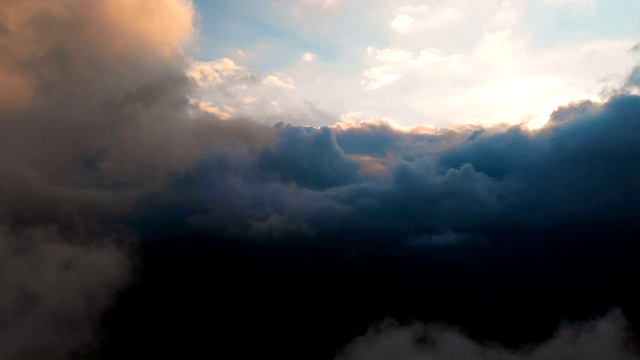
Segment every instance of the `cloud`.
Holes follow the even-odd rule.
[[[312,53],[308,52],[306,52],[305,54],[304,52],[302,59],[306,62],[310,62],[314,60],[316,55]]]
[[[262,80],[263,84],[271,85],[279,87],[286,89],[293,90],[295,89],[293,85],[286,83],[274,75],[268,75]]]
[[[401,49],[388,48],[381,50],[371,47],[367,48],[367,52],[369,56],[375,56],[379,60],[386,63],[393,63],[405,60],[414,56],[411,53]]]
[[[627,50],[634,44],[628,40],[599,40],[573,44],[565,44],[550,48],[541,48],[535,45],[531,38],[520,36],[520,26],[523,15],[521,10],[507,2],[489,2],[482,10],[471,4],[461,8],[468,17],[472,12],[485,27],[478,29],[479,36],[470,44],[467,37],[454,42],[456,28],[447,31],[449,43],[441,43],[440,31],[425,29],[405,30],[385,47],[368,47],[361,83],[369,100],[366,106],[352,108],[351,110],[375,114],[379,117],[402,119],[405,124],[426,123],[438,125],[457,123],[470,123],[487,124],[503,122],[514,123],[529,121],[534,128],[541,126],[554,108],[574,100],[603,100],[602,89],[608,87],[619,88],[623,82],[624,74],[620,69],[630,69],[638,60]],[[613,62],[609,55],[614,52],[621,55]],[[568,62],[581,65],[570,68],[564,65]],[[463,47],[450,44],[468,44]],[[467,27],[476,26],[472,21]]]
[[[408,6],[404,6],[397,9],[395,16],[389,25],[396,31],[402,33],[410,33],[416,31],[423,31],[429,29],[440,28],[452,25],[458,23],[464,19],[464,15],[458,8],[434,5]]]
[[[375,90],[381,87],[394,82],[398,80],[402,76],[398,74],[390,73],[391,67],[387,65],[383,65],[381,66],[373,67],[367,70],[363,74],[365,79],[362,80],[362,84],[366,86],[364,87],[369,90]]]
[[[3,359],[64,358],[83,355],[95,345],[100,318],[119,290],[128,283],[132,266],[130,246],[126,244],[137,230],[128,227],[124,218],[132,214],[142,200],[164,189],[177,174],[183,173],[206,155],[238,142],[248,153],[275,140],[273,130],[245,122],[223,123],[218,119],[234,109],[222,107],[217,116],[206,114],[216,107],[205,103],[202,109],[189,101],[194,82],[185,73],[187,62],[184,55],[194,39],[194,8],[190,1],[170,0],[157,2],[105,0],[101,1],[33,2],[0,1],[0,82],[5,85],[0,92],[0,246],[2,289],[0,293],[0,345]],[[237,70],[229,60],[198,65],[194,76],[200,81],[217,81]]]
[[[551,338],[540,344],[533,345],[521,350],[504,348],[496,344],[477,342],[457,329],[436,324],[427,325],[416,323],[406,326],[401,326],[389,320],[372,327],[364,336],[357,338],[343,349],[336,359],[368,360],[387,359],[409,360],[416,359],[438,360],[453,359],[488,359],[505,360],[546,359],[550,360],[561,359],[639,359],[640,355],[628,346],[629,335],[626,328],[626,320],[620,311],[613,311],[604,317],[586,323],[563,324]]]
[[[283,232],[331,239],[338,247],[356,240],[360,248],[382,243],[400,252],[414,248],[440,248],[446,252],[466,246],[484,246],[490,252],[514,242],[520,246],[545,247],[547,243],[529,239],[529,233],[552,239],[581,224],[563,240],[590,253],[591,249],[605,246],[605,233],[624,228],[635,235],[634,210],[640,201],[632,186],[639,175],[632,166],[640,157],[636,150],[636,124],[633,114],[640,106],[640,98],[632,95],[620,95],[603,104],[585,102],[572,104],[556,110],[547,126],[539,130],[530,130],[521,126],[503,126],[497,127],[463,126],[441,129],[403,129],[383,121],[364,121],[341,126],[318,128],[279,124],[273,128],[278,137],[275,143],[256,152],[254,156],[211,157],[176,180],[157,201],[167,204],[148,207],[182,207],[181,232],[200,231],[227,234],[249,234],[258,223],[268,224],[271,232],[281,225]],[[602,237],[582,243],[583,230]],[[608,243],[609,250],[615,253],[621,249]],[[623,244],[630,239],[626,235],[619,235]]]
[[[198,62],[192,63],[187,73],[194,86],[193,91],[189,95],[192,103],[204,103],[222,110],[226,106],[234,108],[233,116],[272,125],[282,121],[300,125],[311,122],[320,122],[338,117],[323,111],[313,102],[307,100],[299,94],[300,89],[294,85],[295,80],[287,74],[280,73],[265,75],[252,68],[247,64],[243,64],[225,58],[207,63]],[[312,71],[315,61],[303,60],[299,62],[302,71]]]
[[[188,72],[188,75],[195,80],[198,84],[202,86],[208,83],[219,83],[223,82],[223,77],[232,76],[243,70],[241,66],[237,65],[234,61],[228,58],[223,58],[216,61],[208,62],[197,62],[192,65]]]
[[[171,1],[150,8],[146,2],[117,2],[105,1],[85,10],[81,2],[67,6],[35,4],[2,3],[7,12],[22,14],[5,22],[11,31],[0,39],[6,49],[0,61],[0,73],[26,79],[33,97],[26,108],[2,107],[1,138],[3,184],[9,184],[2,193],[4,208],[11,218],[26,220],[38,218],[44,221],[47,217],[68,218],[73,214],[104,217],[119,216],[128,211],[139,197],[162,188],[173,174],[186,170],[201,156],[238,137],[230,133],[254,138],[258,147],[271,141],[273,134],[240,122],[225,125],[213,120],[190,104],[191,83],[185,74],[186,62],[182,54],[182,44],[192,36],[193,7],[189,2]],[[227,74],[230,63],[223,62],[209,74]],[[216,107],[229,114],[230,107],[205,103],[205,110]],[[150,24],[134,21],[140,13],[147,13]],[[156,29],[156,23],[170,21],[171,26]],[[59,43],[59,38],[70,38],[69,42]],[[87,31],[71,31],[72,27]]]
[[[264,150],[258,163],[263,170],[269,172],[276,172],[284,177],[285,181],[292,181],[304,186],[314,188],[326,188],[346,184],[357,180],[357,165],[347,159],[337,143],[329,128],[316,129],[308,127],[295,127],[282,125],[276,126],[281,140],[275,148]]]
[[[229,113],[233,111],[233,108],[228,106],[224,107],[225,111],[220,110],[218,107],[212,105],[211,102],[199,102],[198,105],[199,109],[203,112],[212,114],[222,120],[227,120],[231,118],[231,114]]]
[[[348,154],[350,155],[346,155],[349,159],[357,163],[360,167],[361,172],[366,175],[381,176],[388,174],[388,170],[384,164],[384,159],[368,155]]]
[[[640,67],[635,67],[631,72],[627,80],[626,85],[630,87],[640,87]]]
[[[342,113],[361,112],[376,118],[389,118],[405,126],[424,124],[441,127],[462,123],[484,124],[529,122],[531,127],[541,127],[555,108],[573,101],[584,100],[603,101],[609,94],[608,89],[618,89],[623,83],[629,70],[637,64],[637,53],[628,51],[636,41],[620,36],[599,37],[578,31],[570,32],[548,27],[542,30],[525,24],[540,17],[552,19],[561,9],[509,1],[465,1],[398,4],[381,1],[367,5],[357,2],[343,2],[331,8],[331,14],[317,11],[305,18],[305,22],[274,25],[299,30],[295,35],[317,45],[312,49],[304,48],[282,57],[277,63],[278,73],[258,75],[259,81],[268,82],[266,76],[277,76],[284,85],[281,89],[265,84],[228,84],[224,89],[225,98],[221,100],[217,91],[202,91],[202,101],[212,101],[216,106],[229,105],[238,97],[250,96],[259,97],[260,101],[238,113],[271,124],[281,121],[302,125],[331,125]],[[317,55],[313,62],[301,60],[300,54],[310,50]],[[304,103],[311,103],[324,114],[332,116],[317,116]],[[603,20],[599,16],[579,22],[585,26],[591,20],[595,26]],[[268,105],[270,101],[278,101],[281,114]],[[305,7],[301,8],[321,10],[322,6]]]
[[[97,324],[103,311],[109,306],[114,296],[128,281],[132,267],[131,260],[122,247],[116,245],[108,236],[86,233],[66,234],[53,227],[40,227],[13,231],[3,225],[0,229],[0,280],[3,285],[0,291],[0,335],[1,359],[66,358],[72,354],[83,355],[96,347]]]

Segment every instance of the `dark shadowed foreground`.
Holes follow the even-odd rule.
[[[638,330],[640,292],[634,284],[639,274],[633,255],[620,258],[592,249],[571,249],[558,244],[554,256],[496,246],[448,260],[438,260],[425,255],[394,255],[383,252],[320,246],[257,245],[202,236],[143,243],[139,282],[122,295],[103,320],[105,335],[101,354],[104,359],[145,356],[209,356],[241,359],[262,356],[290,359],[331,359],[346,345],[340,359],[480,359],[487,352],[497,359],[636,359],[632,330]],[[522,356],[506,350],[531,350]],[[501,252],[513,253],[516,258],[504,259]],[[546,240],[562,242],[563,235]]]

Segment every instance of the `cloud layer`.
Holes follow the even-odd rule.
[[[634,184],[639,175],[633,166],[640,156],[636,151],[638,124],[635,114],[640,107],[640,97],[620,94],[603,104],[584,102],[557,109],[546,128],[534,131],[518,126],[485,128],[473,126],[434,130],[403,130],[383,121],[374,121],[320,128],[279,125],[274,127],[278,139],[252,159],[210,157],[182,179],[175,182],[168,194],[186,194],[173,204],[194,215],[182,219],[200,229],[228,227],[230,233],[276,216],[307,226],[318,232],[354,236],[373,231],[387,234],[389,241],[397,243],[409,237],[447,233],[490,234],[515,229],[524,233],[531,230],[549,231],[578,224],[606,229],[624,225],[636,230],[632,222],[639,199]],[[230,225],[228,216],[239,220]],[[215,214],[223,214],[226,220],[218,219]]]
[[[0,79],[5,86],[0,91],[0,274],[4,286],[0,295],[0,346],[6,359],[25,359],[46,356],[58,358],[90,351],[100,314],[131,277],[130,239],[168,237],[201,232],[220,238],[269,243],[325,244],[339,248],[381,251],[442,268],[449,276],[433,280],[446,290],[451,278],[495,279],[494,288],[504,292],[512,275],[524,280],[508,289],[519,296],[534,293],[547,296],[567,282],[570,295],[602,290],[629,300],[638,294],[629,285],[638,271],[635,261],[637,252],[640,164],[640,98],[631,91],[637,82],[636,70],[628,79],[626,88],[604,102],[576,102],[556,110],[545,128],[533,131],[523,126],[469,126],[401,128],[390,122],[349,114],[332,127],[303,126],[301,116],[338,120],[312,103],[292,99],[290,94],[307,86],[284,73],[262,75],[229,58],[206,63],[190,61],[184,53],[194,38],[194,7],[189,1],[72,1],[59,3],[0,0]],[[371,61],[402,66],[402,78],[407,79],[412,67],[444,59],[449,65],[461,59],[430,50],[399,52],[393,49],[371,48]],[[408,358],[421,351],[410,347],[414,331],[396,327],[383,335],[409,345]],[[445,332],[435,338],[465,343],[473,352],[483,348],[454,332]],[[384,85],[388,68],[371,67],[371,85]],[[313,74],[314,56],[303,56],[299,74]],[[554,339],[538,352],[566,350]],[[338,89],[333,94],[320,84],[315,89],[341,97],[340,83],[324,79]],[[619,318],[614,316],[599,323],[616,331]],[[224,103],[202,99],[204,90],[215,92]],[[366,357],[369,351],[356,343],[348,350]],[[410,20],[396,22],[403,31],[413,29]],[[290,120],[296,124],[265,125],[265,121]],[[442,21],[454,21],[459,15],[446,13]],[[405,274],[409,282],[422,275]],[[483,106],[497,106],[489,100]]]

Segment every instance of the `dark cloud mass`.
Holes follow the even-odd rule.
[[[189,63],[184,52],[194,38],[194,6],[185,1],[34,1],[0,0],[0,264],[0,359],[64,358],[92,354],[97,343],[122,358],[116,349],[128,322],[157,319],[143,310],[178,301],[159,310],[169,319],[192,300],[165,288],[165,280],[186,293],[227,271],[230,277],[220,280],[219,296],[199,306],[240,309],[232,294],[252,293],[245,285],[283,281],[259,294],[276,307],[302,286],[308,305],[323,298],[336,306],[352,304],[347,296],[322,297],[332,290],[376,295],[330,317],[334,330],[361,308],[367,311],[353,331],[342,333],[327,346],[343,346],[373,320],[390,316],[405,321],[438,321],[466,327],[462,331],[434,325],[383,325],[356,339],[337,356],[341,359],[480,359],[634,359],[623,314],[617,311],[591,323],[562,326],[552,338],[549,330],[527,332],[530,307],[543,304],[554,312],[544,319],[552,327],[562,318],[582,320],[616,307],[623,309],[633,330],[640,319],[637,258],[640,253],[640,114],[640,97],[627,89],[601,104],[580,101],[555,110],[547,126],[535,131],[519,126],[461,126],[435,130],[402,130],[382,121],[319,128],[278,124],[271,128],[248,120],[223,120],[202,111],[189,101],[198,84],[184,73]],[[216,251],[216,275],[156,248],[197,235]],[[112,317],[101,321],[103,312],[131,280],[137,253],[141,252],[142,284],[127,293]],[[259,275],[263,261],[274,266],[276,275]],[[263,315],[250,312],[262,308],[254,303],[245,308],[251,322]],[[541,345],[518,352],[512,347],[535,342]],[[629,77],[627,88],[637,86],[637,69]],[[105,341],[98,326],[104,322],[109,324]],[[398,300],[408,288],[418,297]],[[312,309],[301,315],[323,321]],[[156,334],[150,325],[139,333]],[[482,341],[500,341],[504,345],[487,345]],[[225,260],[226,251],[238,257]],[[300,280],[295,273],[312,274]]]
[[[274,216],[289,220],[283,226],[299,223],[316,232],[337,236],[356,237],[373,232],[381,234],[394,246],[404,246],[401,240],[411,237],[455,232],[488,236],[505,231],[516,232],[547,231],[572,226],[633,230],[639,198],[636,181],[640,175],[635,165],[640,159],[637,143],[639,97],[626,95],[613,98],[604,104],[578,103],[557,110],[546,127],[533,131],[516,126],[500,129],[463,128],[425,134],[408,134],[383,125],[364,125],[345,130],[305,128],[277,125],[278,139],[275,145],[269,146],[255,159],[242,160],[211,157],[193,172],[175,182],[170,192],[176,207],[189,209],[185,221],[205,230],[209,227],[224,231],[215,216],[229,217],[233,212],[245,228]],[[362,158],[384,170],[375,174],[367,173]],[[197,197],[176,197],[174,193],[198,191]]]
[[[181,48],[193,35],[193,9],[189,3],[180,1],[149,2],[145,1],[64,1],[58,2],[1,0],[0,5],[0,160],[0,244],[2,264],[2,284],[0,309],[0,359],[63,358],[78,351],[84,352],[95,342],[94,333],[101,313],[109,305],[116,291],[128,282],[131,265],[127,242],[133,232],[119,225],[140,199],[163,189],[172,175],[186,171],[204,154],[239,141],[240,148],[255,149],[272,140],[271,132],[241,123],[221,123],[206,117],[189,116],[188,92],[191,85],[184,72],[185,64]]]
[[[308,127],[304,128],[278,124],[276,128],[280,135],[277,147],[265,150],[262,154],[259,163],[263,171],[279,173],[285,181],[293,181],[303,186],[313,189],[325,189],[353,183],[358,179],[357,172],[358,166],[346,158],[343,151],[338,145],[334,136],[328,127],[317,129]]]

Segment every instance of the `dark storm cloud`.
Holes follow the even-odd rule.
[[[538,133],[529,134],[517,128],[503,134],[477,138],[443,154],[439,162],[441,167],[448,168],[471,164],[479,171],[498,181],[521,186],[515,195],[515,208],[526,210],[522,215],[525,221],[537,221],[543,224],[589,223],[595,221],[612,225],[616,223],[633,225],[640,194],[636,185],[640,173],[635,165],[640,159],[637,135],[640,131],[640,123],[637,113],[640,106],[640,96],[622,96],[613,99],[601,106],[588,103],[577,104],[557,111],[553,114],[549,125]]]
[[[280,140],[276,147],[267,149],[262,153],[259,163],[264,172],[275,172],[283,176],[285,181],[293,181],[303,186],[315,189],[324,189],[353,183],[358,180],[357,165],[345,157],[344,153],[337,143],[335,137],[328,128],[317,129],[309,127],[299,127],[279,124],[275,127],[278,132]]]
[[[463,128],[422,134],[399,131],[384,125],[369,125],[340,130],[320,129],[277,125],[277,144],[263,150],[257,161],[233,162],[211,158],[190,175],[198,184],[190,183],[185,189],[198,190],[202,196],[179,205],[192,208],[200,220],[209,215],[212,226],[219,226],[214,213],[229,215],[228,211],[215,211],[217,205],[232,210],[245,225],[274,216],[302,224],[316,232],[355,235],[381,231],[393,242],[413,236],[431,236],[449,232],[481,235],[510,228],[519,231],[540,230],[572,225],[633,226],[640,200],[638,188],[640,152],[638,144],[640,97],[625,95],[616,97],[601,105],[588,102],[573,104],[557,110],[545,128],[533,131],[516,126],[500,129]],[[379,171],[366,173],[373,166]]]
[[[403,156],[409,157],[413,152],[422,156],[435,154],[462,142],[471,136],[475,136],[484,131],[481,127],[470,125],[458,125],[451,128],[446,128],[424,132],[401,131],[396,129],[387,122],[365,122],[356,126],[338,127],[334,128],[337,141],[343,150],[349,154],[370,155],[380,157],[394,154],[399,151],[403,151]]]

